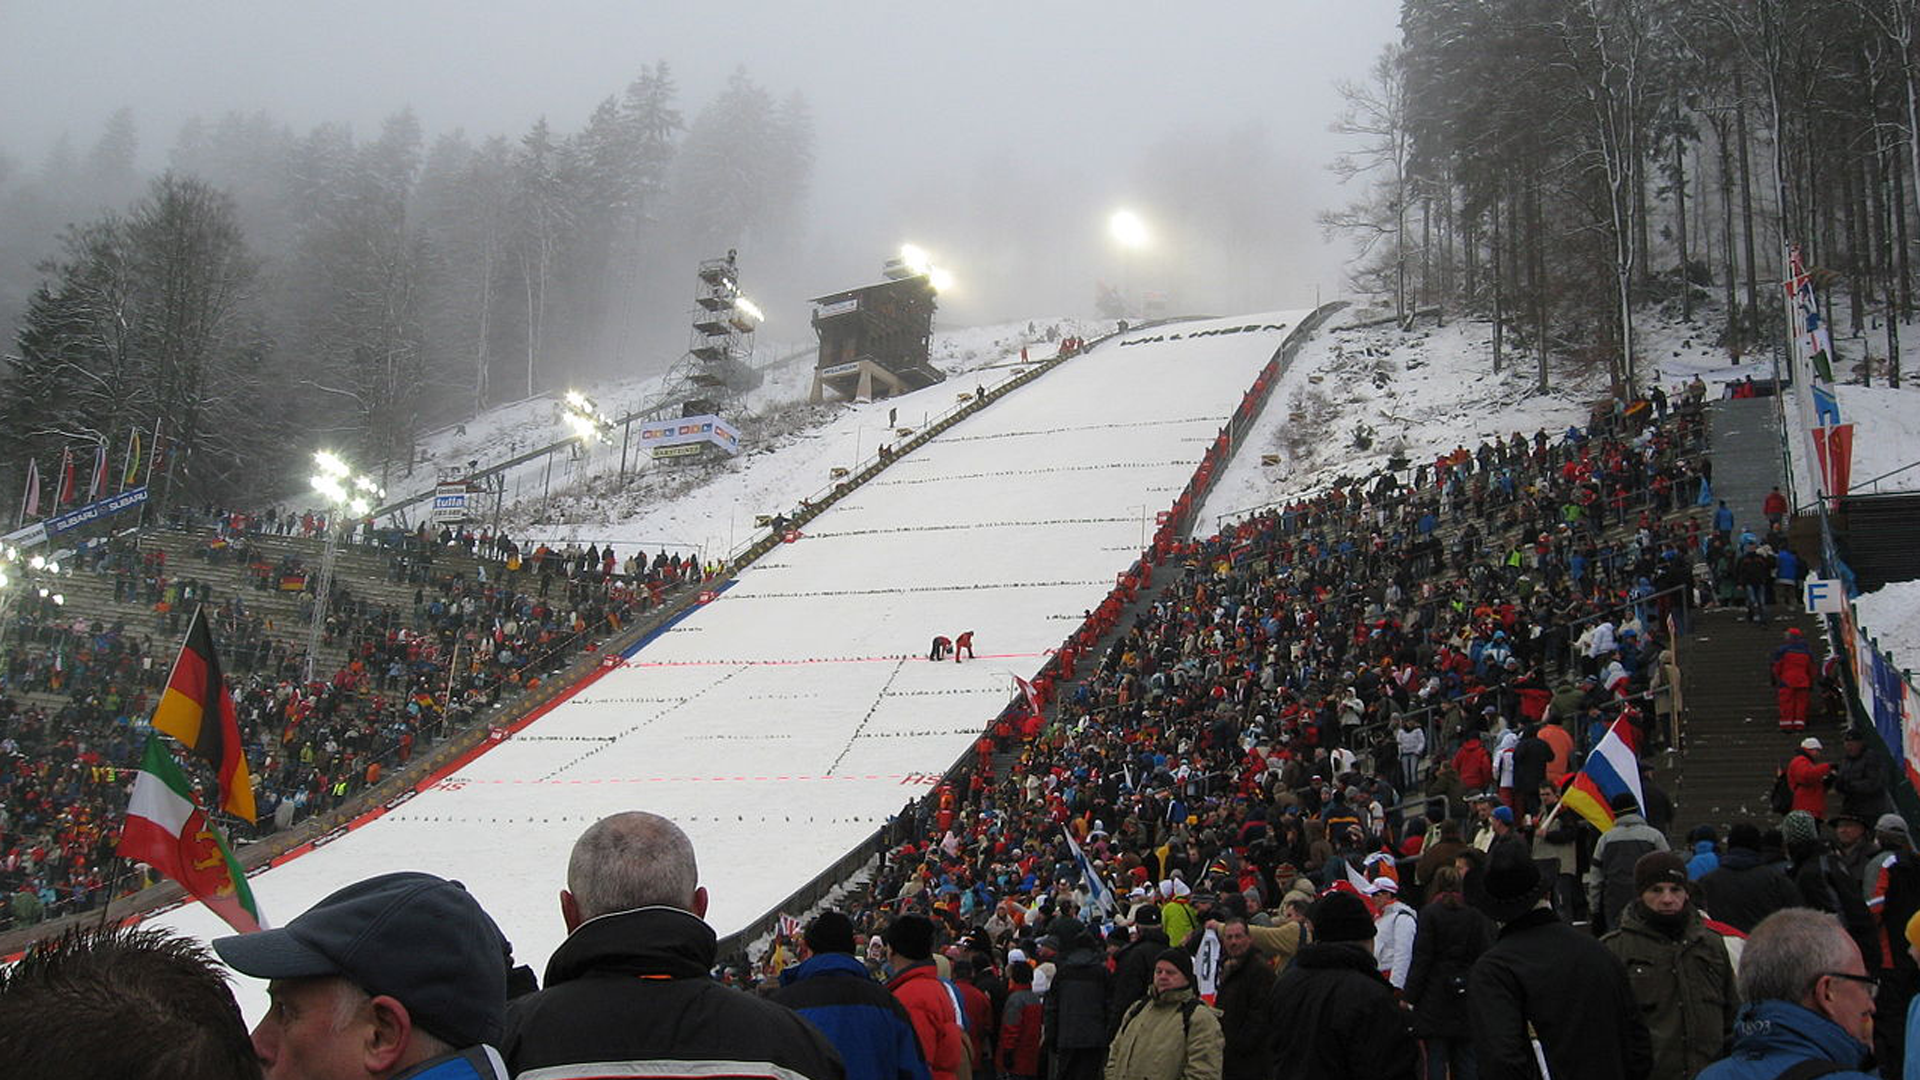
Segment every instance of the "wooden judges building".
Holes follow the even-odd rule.
[[[828,400],[829,391],[839,400],[871,400],[916,390],[945,380],[945,374],[930,364],[929,347],[937,294],[927,273],[894,276],[898,271],[890,263],[887,281],[815,298],[812,324],[819,338],[819,353],[809,401],[816,404]]]

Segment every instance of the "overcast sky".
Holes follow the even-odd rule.
[[[901,240],[917,240],[953,266],[961,281],[948,310],[984,319],[1089,309],[1092,280],[1132,273],[1194,283],[1192,303],[1212,307],[1297,305],[1338,290],[1343,247],[1323,245],[1312,215],[1346,197],[1323,168],[1341,145],[1326,129],[1340,108],[1333,81],[1360,78],[1396,30],[1395,0],[1247,0],[1239,4],[1055,3],[681,2],[424,0],[196,1],[0,0],[0,148],[31,164],[65,131],[84,150],[114,108],[133,105],[142,131],[142,164],[157,168],[186,117],[263,109],[301,132],[319,121],[344,120],[371,137],[381,117],[411,105],[429,136],[462,126],[472,135],[518,135],[543,114],[561,131],[576,131],[597,101],[620,90],[643,66],[664,58],[675,71],[689,116],[740,66],[778,96],[798,88],[812,103],[818,135],[811,243],[821,264],[820,292],[840,287]],[[1219,251],[1194,251],[1168,236],[1132,270],[1118,268],[1101,226],[1111,208],[1128,202],[1154,223],[1155,207],[1141,188],[1142,163],[1161,155],[1210,157],[1235,140],[1261,144],[1268,167],[1258,191],[1273,219],[1254,240],[1274,263],[1223,287]],[[1046,218],[1046,252],[1022,248],[1038,226],[1009,207]],[[1185,161],[1196,178],[1234,168],[1232,161]],[[1179,199],[1163,178],[1153,198]],[[1035,267],[1013,291],[1007,276]],[[969,269],[978,287],[964,300]]]

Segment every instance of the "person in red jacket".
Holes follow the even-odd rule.
[[[1787,779],[1793,795],[1791,810],[1804,810],[1819,821],[1824,819],[1826,810],[1826,782],[1834,765],[1819,761],[1823,748],[1819,739],[1809,736],[1801,741],[1799,751],[1789,762],[1786,769]]]
[[[1806,726],[1808,704],[1815,673],[1815,662],[1799,628],[1789,628],[1785,634],[1785,642],[1774,653],[1771,668],[1772,683],[1776,689],[1779,711],[1779,725],[1781,731],[1803,731]]]
[[[1031,965],[1023,959],[1007,965],[1007,975],[1011,990],[1003,1010],[999,1039],[998,1066],[1008,1080],[1036,1080],[1042,1074],[1041,1043],[1044,1008],[1042,1000],[1032,989],[1033,974]]]
[[[882,934],[889,951],[888,965],[893,974],[887,985],[906,1009],[934,1080],[956,1080],[957,1071],[968,1059],[967,1037],[960,1025],[961,1006],[955,991],[940,977],[932,959],[934,925],[925,915],[910,914],[897,917]]]
[[[1453,758],[1453,765],[1463,784],[1469,791],[1483,791],[1492,783],[1493,773],[1491,756],[1482,742],[1477,731],[1468,732],[1461,746]]]
[[[970,629],[959,634],[955,640],[953,650],[953,658],[956,663],[961,662],[961,653],[964,652],[969,659],[974,659],[973,640],[974,632]]]
[[[1778,486],[1774,486],[1763,502],[1763,513],[1767,520],[1770,528],[1778,529],[1788,512],[1788,505],[1785,497]]]

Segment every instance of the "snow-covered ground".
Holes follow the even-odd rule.
[[[600,679],[439,784],[357,831],[252,879],[268,919],[286,920],[341,884],[384,870],[416,868],[464,880],[537,970],[564,935],[555,899],[572,841],[590,822],[619,809],[650,808],[680,821],[693,839],[712,898],[709,920],[724,933],[762,913],[900,809],[959,756],[1012,694],[1011,675],[1030,675],[1138,553],[1154,513],[1170,504],[1255,375],[1307,312],[1281,312],[1182,325],[1182,332],[1254,325],[1252,332],[1134,344],[1111,339],[953,427],[808,524],[806,536],[751,565],[733,586]],[[966,377],[889,405],[851,410],[826,431],[876,420],[880,408],[933,410],[973,382]],[[978,660],[928,663],[930,637],[974,629]],[[805,443],[769,456],[775,480],[804,477],[818,447]],[[161,916],[162,923],[204,937],[224,930],[197,904]],[[701,490],[674,513],[714,521],[736,496]],[[250,1016],[262,1009],[261,986],[238,987]]]
[[[1876,639],[1881,650],[1891,652],[1898,664],[1909,670],[1920,669],[1920,580],[1889,584],[1856,600],[1856,611],[1860,624]]]

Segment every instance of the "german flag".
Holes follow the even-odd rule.
[[[235,708],[223,678],[203,609],[196,605],[186,637],[151,723],[155,729],[172,736],[218,771],[221,809],[253,822],[257,817],[249,773],[242,749]]]

